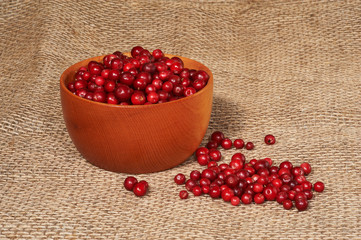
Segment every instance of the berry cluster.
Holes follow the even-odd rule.
[[[93,101],[111,104],[128,105],[143,105],[161,103],[175,100],[192,95],[205,87],[209,79],[209,75],[205,71],[185,68],[182,60],[177,57],[167,58],[159,48],[150,53],[147,49],[137,46],[132,48],[131,53],[131,58],[118,51],[105,56],[102,62],[90,61],[88,65],[80,68],[75,75],[75,81],[68,83],[67,88],[73,93],[80,97]]]
[[[193,170],[188,180],[185,175],[181,173],[177,174],[174,178],[175,183],[179,185],[185,184],[186,190],[180,191],[179,195],[182,200],[188,198],[188,191],[192,192],[195,196],[199,196],[203,194],[208,194],[213,198],[221,198],[227,202],[231,202],[232,205],[247,204],[254,202],[259,205],[266,201],[276,201],[286,209],[291,209],[294,204],[299,211],[307,210],[308,205],[308,201],[313,198],[312,187],[315,192],[322,192],[325,185],[321,182],[316,182],[314,185],[305,178],[311,171],[311,167],[309,163],[303,163],[299,166],[293,166],[292,162],[286,161],[282,162],[279,166],[272,166],[273,162],[270,158],[258,159],[260,160],[253,159],[247,162],[245,156],[241,153],[234,153],[229,164],[224,163],[217,165],[223,156],[217,148],[221,146],[225,149],[230,149],[232,146],[232,142],[229,138],[225,138],[223,133],[217,131],[212,134],[209,141],[206,146],[198,148],[195,154],[199,164],[208,167],[202,171]],[[236,139],[233,144],[237,150],[244,147],[249,150],[253,149],[254,145],[251,141],[245,145],[243,139]],[[274,135],[267,135],[264,140],[266,144],[271,145],[276,142]]]
[[[147,193],[149,186],[147,182],[143,180],[138,182],[138,181],[135,177],[131,176],[128,176],[124,181],[124,186],[127,190],[132,191],[133,191],[134,194],[139,197],[143,196]]]

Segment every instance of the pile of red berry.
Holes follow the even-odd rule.
[[[150,53],[147,49],[137,46],[132,48],[131,53],[131,58],[118,51],[105,56],[102,62],[90,61],[88,65],[80,68],[75,75],[75,81],[68,83],[67,88],[73,93],[80,97],[93,101],[111,104],[128,105],[141,105],[161,103],[175,100],[192,95],[205,87],[209,79],[209,75],[205,71],[185,68],[182,60],[177,57],[167,58],[159,48]]]
[[[309,163],[303,163],[299,166],[293,166],[292,162],[286,161],[282,162],[279,166],[272,166],[273,161],[269,158],[259,159],[260,160],[253,159],[247,162],[245,156],[241,153],[234,153],[229,164],[224,163],[217,165],[223,156],[217,148],[221,146],[225,149],[229,149],[232,147],[232,142],[229,138],[225,138],[222,132],[216,131],[211,136],[210,140],[205,147],[198,148],[195,154],[199,164],[208,167],[202,171],[194,170],[190,173],[190,178],[187,180],[184,174],[179,173],[174,178],[175,183],[179,185],[185,184],[185,188],[189,191],[184,190],[180,191],[179,195],[182,200],[188,198],[188,191],[192,192],[195,196],[199,196],[203,194],[208,194],[213,198],[220,198],[236,206],[241,202],[245,204],[249,204],[253,202],[257,204],[261,204],[266,201],[276,201],[283,206],[287,210],[292,208],[294,204],[299,211],[307,210],[308,205],[308,201],[313,198],[312,187],[315,192],[322,192],[325,185],[321,182],[316,182],[314,185],[305,178],[311,171],[311,167]],[[248,150],[254,149],[254,144],[249,141],[246,145],[242,139],[236,139],[233,144],[236,149],[240,149],[244,147]],[[267,135],[264,140],[266,144],[271,145],[276,142],[274,135]]]

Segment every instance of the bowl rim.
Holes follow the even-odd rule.
[[[176,55],[168,54],[163,54],[167,57],[178,57],[183,60],[183,59],[196,62],[202,65],[207,71],[209,75],[209,79],[205,87],[199,91],[192,95],[168,102],[154,104],[140,105],[126,105],[112,104],[97,102],[77,96],[68,89],[65,84],[65,76],[71,74],[72,70],[70,69],[75,65],[91,61],[98,58],[103,59],[106,55],[97,56],[86,59],[73,64],[66,69],[61,75],[60,80],[60,89],[66,94],[73,97],[79,101],[83,101],[89,104],[98,104],[101,106],[112,108],[136,109],[148,107],[147,108],[162,106],[179,103],[183,101],[188,101],[197,96],[205,91],[209,88],[213,88],[213,74],[211,70],[204,64],[193,59]],[[128,56],[131,54],[127,52],[128,53],[122,53]]]

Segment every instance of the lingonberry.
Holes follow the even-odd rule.
[[[322,182],[316,182],[314,185],[314,191],[319,192],[323,192],[324,190],[324,183]]]
[[[220,145],[222,141],[225,137],[223,133],[219,131],[216,131],[212,133],[210,139],[212,141],[217,142],[218,145]]]
[[[187,199],[188,197],[188,192],[185,190],[183,190],[179,192],[179,197],[182,199]]]
[[[244,147],[245,144],[243,140],[241,139],[237,139],[235,140],[234,140],[233,144],[236,149],[240,149]]]
[[[295,200],[295,204],[296,208],[300,211],[302,211],[306,210],[308,206],[308,202],[307,199],[297,199],[299,200]]]
[[[311,165],[309,163],[305,162],[306,163],[302,163],[300,166],[303,170],[305,175],[307,175],[311,173]]]
[[[197,170],[193,170],[190,174],[190,179],[195,180],[193,181],[198,181],[201,177],[201,173]]]
[[[124,186],[127,190],[132,191],[136,183],[138,183],[138,181],[135,177],[131,176],[127,177],[124,181]]]
[[[293,207],[293,202],[291,200],[287,199],[283,201],[283,205],[284,209],[289,210]]]
[[[209,156],[212,161],[218,161],[220,160],[222,156],[220,151],[216,149],[211,149],[209,152]]]
[[[254,144],[251,142],[247,142],[245,146],[246,149],[249,150],[255,149],[254,148]]]
[[[203,166],[207,165],[210,160],[210,158],[208,154],[200,154],[199,156],[198,154],[197,160],[200,165]]]
[[[195,181],[191,179],[190,179],[186,181],[185,186],[188,191],[192,191],[193,188],[197,185],[196,181]]]
[[[134,186],[133,191],[136,196],[141,197],[139,196],[143,196],[147,193],[148,187],[148,183],[145,181],[141,181],[137,183]]]
[[[185,183],[186,178],[184,174],[180,173],[178,174],[174,177],[174,179],[175,183],[179,185],[181,185]]]
[[[244,193],[241,198],[242,202],[245,204],[251,204],[252,202],[252,195],[248,193]]]
[[[202,195],[202,188],[199,186],[197,185],[193,187],[192,191],[194,195],[194,196],[198,196]]]
[[[275,144],[276,140],[274,136],[272,135],[266,135],[264,140],[267,145],[271,145]]]
[[[237,196],[233,196],[230,201],[233,206],[238,206],[240,202],[240,198]]]
[[[228,138],[224,138],[221,142],[221,146],[225,149],[227,150],[231,148],[232,146],[232,141]]]
[[[254,195],[253,199],[256,204],[260,204],[264,203],[265,199],[264,195],[262,193],[258,193]]]

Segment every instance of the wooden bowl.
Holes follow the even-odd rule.
[[[191,156],[200,144],[206,132],[210,118],[212,106],[213,84],[213,75],[207,67],[196,61],[179,56],[184,62],[184,66],[188,68],[206,71],[210,77],[206,86],[198,92],[188,97],[169,102],[151,105],[133,105],[125,106],[100,103],[80,98],[69,91],[66,86],[69,82],[73,80],[76,72],[81,66],[86,66],[91,60],[102,61],[103,55],[82,61],[71,66],[61,75],[60,84],[61,100],[64,120],[69,134],[74,144],[83,157],[93,164],[101,168],[115,172],[134,173],[147,173],[165,170],[179,165]],[[175,55],[165,55],[171,58]]]

